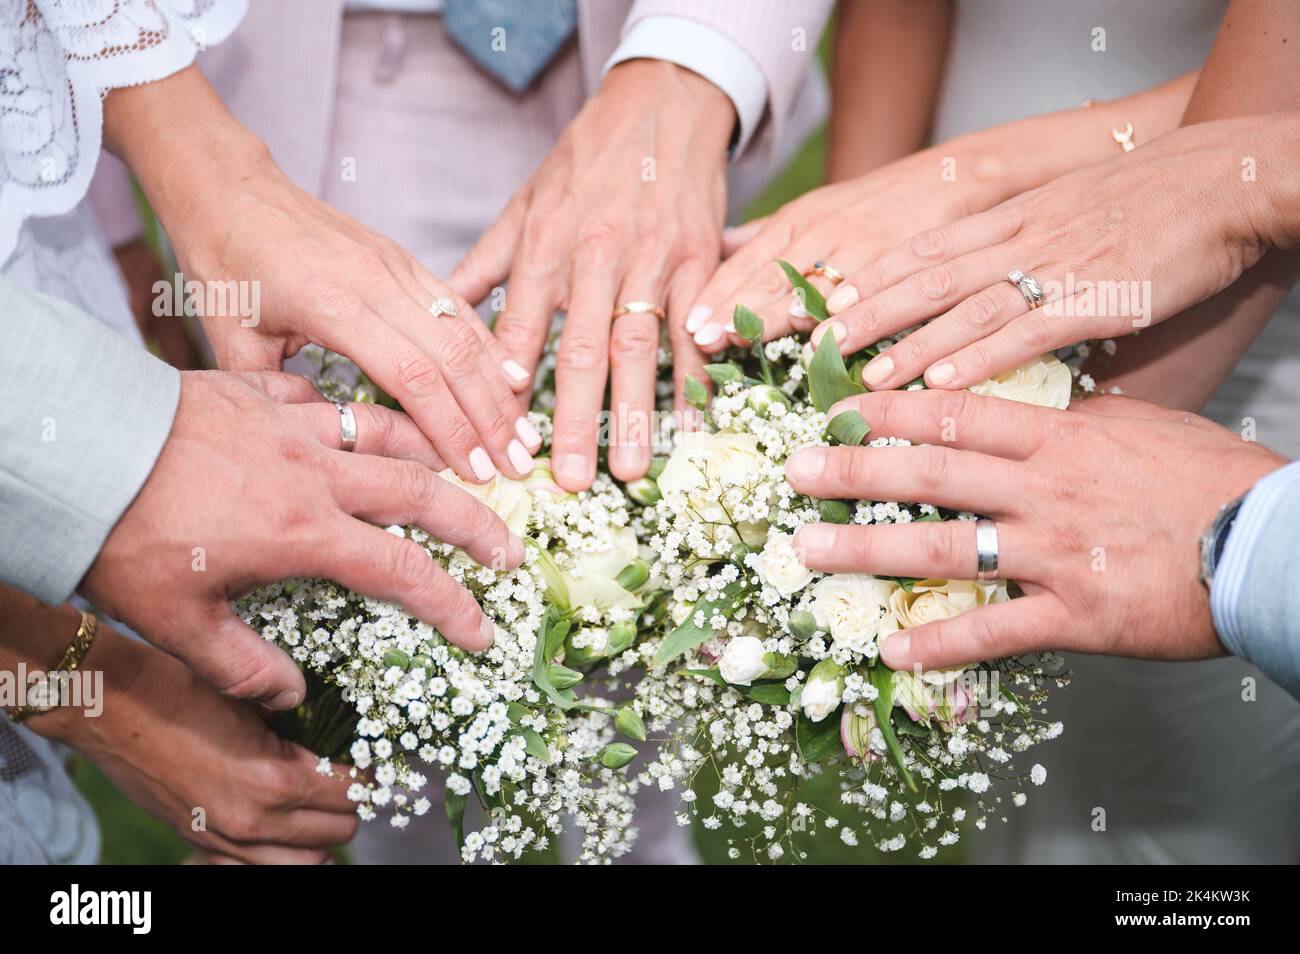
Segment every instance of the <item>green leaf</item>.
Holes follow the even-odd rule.
[[[730,688],[746,698],[766,705],[783,706],[789,704],[790,692],[785,687],[783,680],[759,681],[749,686],[734,685],[727,682],[717,668],[706,669],[686,668],[677,671],[676,675],[687,675],[705,678],[723,687]]]
[[[687,403],[699,410],[704,410],[707,405],[709,396],[706,388],[699,380],[689,375],[685,377],[684,390],[684,396]]]
[[[523,539],[527,545],[531,546],[536,554],[536,564],[541,572],[546,588],[546,594],[549,601],[563,610],[568,610],[570,606],[569,596],[562,572],[547,551],[526,535]]]
[[[796,739],[801,758],[808,763],[816,763],[842,749],[839,730],[840,724],[840,714],[838,709],[820,721],[815,723],[801,713],[797,716]]]
[[[533,680],[535,685],[547,696],[551,703],[566,711],[574,707],[575,701],[573,693],[565,693],[551,682],[550,661],[567,634],[571,625],[569,621],[561,618],[554,606],[548,609],[543,630],[536,642],[533,664]]]
[[[815,407],[824,414],[839,400],[867,392],[865,387],[849,375],[834,336],[829,334],[823,336],[808,370],[810,396]]]
[[[521,727],[515,731],[524,739],[527,754],[549,765],[551,760],[549,748],[540,734],[531,728]]]
[[[762,320],[754,311],[743,305],[737,303],[733,315],[733,323],[739,336],[750,342],[761,342],[765,325]]]
[[[777,264],[781,267],[791,284],[796,294],[802,297],[804,307],[808,314],[819,321],[824,321],[828,316],[825,300],[819,290],[814,286],[796,269],[789,263],[779,259]]]
[[[844,500],[816,499],[816,505],[823,522],[839,524],[847,524],[853,519],[853,506]]]
[[[686,619],[664,639],[652,663],[652,667],[660,667],[713,638],[714,630],[710,627],[702,628],[695,625],[694,619],[698,611],[703,611],[706,620],[720,612],[729,618],[741,605],[746,588],[745,580],[741,579],[727,585],[718,599],[709,600],[702,597],[695,603]]]
[[[910,719],[900,719],[895,729],[899,735],[906,735],[921,738],[927,738],[931,735],[931,730],[929,726],[914,722]]]
[[[464,849],[464,816],[468,801],[468,794],[457,794],[451,791],[449,787],[444,787],[444,806],[458,849]]]
[[[901,748],[892,723],[893,701],[893,671],[881,662],[869,669],[870,679],[878,694],[874,704],[879,728],[902,779],[912,792],[918,792],[916,784],[906,766]]]
[[[855,409],[849,409],[838,414],[828,422],[827,431],[828,435],[840,444],[847,446],[859,446],[870,431],[870,427],[859,411]]]
[[[730,363],[714,363],[705,365],[705,371],[718,388],[730,382],[740,380],[745,375],[737,365]]]

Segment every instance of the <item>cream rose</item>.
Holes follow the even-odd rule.
[[[765,651],[761,639],[749,636],[739,636],[729,640],[719,661],[719,671],[723,678],[732,685],[750,686],[754,679],[761,678],[768,667],[764,660]]]
[[[1005,583],[1000,581],[984,583],[965,581],[922,580],[913,585],[910,592],[901,588],[890,595],[890,606],[900,629],[907,629],[950,618],[973,609],[993,603],[1005,601],[1008,597]],[[965,670],[961,667],[924,672],[921,677],[930,685],[942,685],[955,681]]]
[[[1008,399],[1041,406],[1065,409],[1070,401],[1072,378],[1069,368],[1052,355],[1046,355],[970,387],[971,393]]]
[[[499,473],[486,484],[472,484],[463,480],[449,468],[440,472],[439,476],[463,490],[483,503],[496,513],[517,536],[525,536],[532,511],[532,499],[527,480],[515,480],[506,478]]]
[[[813,574],[803,563],[793,544],[793,536],[785,533],[771,533],[762,551],[755,559],[755,569],[761,581],[777,590],[782,596],[789,597],[803,589],[812,580]]]
[[[633,608],[640,605],[640,599],[618,584],[617,579],[621,571],[639,557],[638,543],[635,532],[628,527],[611,530],[611,546],[597,553],[576,554],[572,568],[561,570],[571,606],[595,605],[605,608]]]
[[[687,506],[687,517],[711,523],[726,523],[729,519],[719,499],[728,486],[723,479],[748,474],[757,475],[765,458],[758,448],[756,438],[751,434],[695,432],[681,434],[656,482],[665,498],[682,502]],[[763,523],[743,523],[737,528],[743,541],[750,547],[761,546],[766,538],[767,524]]]
[[[899,628],[890,606],[890,597],[899,588],[897,583],[861,574],[838,574],[826,577],[816,583],[812,589],[813,603],[811,609],[819,627],[829,632],[834,643],[871,658],[875,657],[875,643],[878,638]]]

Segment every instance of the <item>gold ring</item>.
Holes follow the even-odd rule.
[[[830,281],[833,285],[837,285],[845,280],[845,276],[835,268],[826,262],[820,261],[816,261],[810,269],[806,270],[803,274],[805,278],[813,276],[820,276]]]
[[[611,316],[615,319],[630,314],[651,314],[663,321],[666,317],[665,309],[651,302],[638,300],[625,303],[617,308]]]

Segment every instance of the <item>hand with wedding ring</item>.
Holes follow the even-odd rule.
[[[610,386],[609,468],[623,481],[642,476],[651,465],[660,316],[666,314],[680,408],[686,375],[705,381],[704,360],[684,331],[686,311],[718,263],[725,206],[727,147],[737,116],[729,98],[705,78],[670,63],[639,58],[615,66],[565,131],[552,153],[450,276],[449,285],[475,303],[508,278],[504,306],[494,325],[494,337],[530,374],[537,366],[557,309],[566,312],[557,361],[552,465],[557,483],[569,491],[586,490],[594,480],[607,380]]]
[[[896,388],[922,376],[930,387],[961,390],[1057,348],[1089,339],[1124,336],[1166,319],[1228,287],[1272,247],[1293,247],[1300,236],[1300,176],[1286,159],[1300,144],[1300,115],[1225,120],[1181,128],[1105,162],[1069,174],[984,212],[920,233],[848,275],[826,302],[831,318],[813,332],[814,343],[830,332],[846,354],[918,324],[927,323],[875,357],[863,370],[863,383],[874,390]],[[1243,150],[1259,164],[1258,179],[1243,174]]]
[[[1016,581],[1026,595],[888,636],[880,644],[883,661],[894,668],[939,668],[1049,648],[1160,659],[1196,659],[1225,654],[1212,625],[1207,592],[1201,581],[1199,540],[1222,507],[1286,462],[1281,456],[1195,415],[1113,395],[1093,398],[1064,411],[958,391],[918,390],[870,393],[841,403],[830,414],[856,408],[871,426],[871,435],[908,439],[913,446],[807,448],[789,457],[785,472],[795,490],[815,498],[917,501],[986,515],[990,519],[869,525],[808,524],[797,532],[795,544],[807,566],[825,572],[962,580],[996,577]]]
[[[135,629],[147,640],[178,657],[218,691],[290,709],[304,697],[303,677],[290,658],[234,616],[229,603],[260,585],[292,578],[326,578],[373,598],[396,602],[464,649],[481,650],[492,644],[494,629],[470,593],[439,568],[419,544],[385,531],[385,526],[416,524],[439,540],[461,547],[481,563],[503,570],[520,565],[524,545],[488,507],[435,473],[447,464],[408,416],[370,403],[345,405],[343,414],[304,378],[286,373],[183,372],[179,404],[170,435],[140,492],[112,529],[77,591],[99,609]]]

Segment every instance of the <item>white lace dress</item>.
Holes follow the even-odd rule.
[[[245,13],[247,0],[0,0],[0,273],[26,287],[69,300],[122,333],[139,341],[121,278],[90,211],[83,203],[102,145],[102,98],[108,90],[162,79],[190,64],[198,51],[227,37]],[[0,863],[92,863],[98,858],[100,840],[94,817],[62,768],[66,754],[25,728],[0,718]]]

